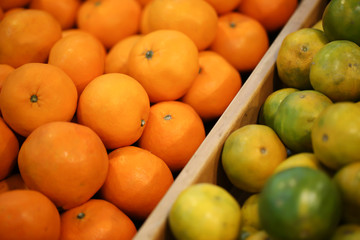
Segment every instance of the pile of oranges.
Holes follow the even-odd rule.
[[[184,167],[206,136],[206,125],[221,115],[242,86],[241,73],[253,70],[269,47],[269,34],[281,30],[298,5],[298,0],[227,0],[61,0],[0,0],[0,208],[0,235],[5,239],[72,239],[81,237],[87,239],[131,239],[138,231],[135,222],[145,220],[172,184],[176,175]]]

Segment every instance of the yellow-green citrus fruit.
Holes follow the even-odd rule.
[[[267,232],[263,230],[261,230],[259,231],[255,233],[254,233],[247,238],[245,239],[248,240],[271,240]]]
[[[328,97],[321,93],[313,90],[302,90],[289,94],[280,104],[274,119],[274,127],[275,131],[286,146],[295,153],[304,152],[312,152],[311,129],[314,121],[321,112],[328,106],[332,104],[332,102]]]
[[[262,229],[261,228],[261,227],[258,214],[258,204],[259,194],[252,194],[246,199],[242,206],[242,225],[245,226],[249,226],[258,230]]]
[[[359,147],[360,145],[360,106],[352,102],[338,102],[326,108],[318,117],[314,122],[311,132],[311,136],[314,153],[319,160],[321,162],[326,166],[332,169],[336,170],[350,163],[360,161]]]
[[[302,153],[297,153],[290,156],[281,163],[277,167],[274,172],[275,173],[291,168],[296,167],[308,167],[321,170],[321,166],[319,161],[316,157],[314,153],[306,152],[300,152]]]
[[[230,239],[228,240],[236,239],[240,233],[241,221],[241,209],[239,204],[233,196],[223,188],[217,185],[209,183],[199,183],[190,186],[181,192],[176,199],[171,208],[168,217],[170,229],[177,240],[208,240],[210,239],[219,240]]]
[[[226,175],[232,184],[238,188],[247,192],[255,193],[260,191],[268,178],[271,176],[274,170],[287,156],[287,152],[285,147],[273,129],[265,125],[255,124],[250,124],[241,127],[232,132],[225,141],[222,149],[221,162]]]
[[[280,104],[286,96],[293,92],[298,91],[298,89],[292,88],[281,88],[271,93],[266,99],[263,105],[262,104],[261,112],[263,121],[262,123],[274,129],[274,118],[276,114],[276,112]]]
[[[334,182],[327,174],[322,171],[306,167],[295,167],[279,172],[275,174],[268,180],[260,194],[259,201],[259,216],[262,227],[269,234],[270,239],[293,240],[328,240],[332,232],[339,223],[341,215],[341,199],[339,190]]]
[[[343,203],[343,221],[347,223],[360,224],[360,190],[359,192],[360,186],[360,162],[354,162],[343,167],[335,173],[334,178],[335,183],[337,184],[340,190],[341,195]]]
[[[334,234],[332,236],[330,240],[359,240],[360,238],[360,225],[356,224],[342,224],[337,227]]]
[[[323,32],[320,30],[313,28],[303,28],[287,35],[284,39],[281,45],[277,56],[276,63],[277,71],[280,79],[286,86],[303,90],[312,88],[309,77],[310,65],[314,56],[328,41]]]
[[[336,40],[347,40],[355,42],[356,44],[360,44],[360,0],[331,0],[328,4],[323,13],[323,17],[322,17],[324,33],[331,41]]]
[[[310,69],[310,82],[313,88],[318,91],[323,93],[335,102],[340,101],[356,101],[360,100],[360,47],[353,42],[345,40],[336,40],[327,44],[321,49],[317,53],[314,57]]]

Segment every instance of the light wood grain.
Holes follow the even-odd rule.
[[[323,10],[328,1],[322,0],[302,0],[295,12],[273,42],[267,52],[248,78],[238,93],[223,114],[215,124],[205,139],[186,166],[177,177],[171,187],[147,219],[143,224],[134,238],[134,240],[169,240],[174,239],[168,226],[167,219],[170,208],[177,197],[184,189],[193,184],[203,182],[215,183],[225,187],[238,198],[243,194],[247,195],[231,187],[221,170],[219,164],[219,160],[223,144],[230,133],[236,129],[247,124],[256,123],[260,107],[270,93],[274,90],[273,86],[276,78],[275,63],[278,51],[284,37],[288,34],[304,27],[309,27],[316,23],[321,18]]]

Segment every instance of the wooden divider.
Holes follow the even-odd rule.
[[[203,142],[185,167],[176,178],[173,184],[157,206],[142,225],[133,240],[170,240],[174,239],[168,226],[167,218],[170,208],[177,197],[184,189],[193,184],[203,182],[214,183],[224,187],[236,197],[240,203],[247,194],[237,189],[230,184],[219,164],[219,160],[223,144],[231,132],[240,127],[252,123],[256,123],[259,110],[266,98],[274,89],[274,85],[278,84],[275,64],[278,51],[282,42],[286,35],[299,29],[305,27],[310,27],[318,21],[322,17],[322,13],[328,1],[326,0],[301,0],[297,9],[287,23],[279,33],[262,59],[250,75],[238,93],[225,111],[212,128]]]

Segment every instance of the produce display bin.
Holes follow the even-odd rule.
[[[301,0],[295,12],[273,41],[268,50],[257,66],[251,73],[238,93],[228,107],[209,132],[204,140],[183,170],[179,174],[172,185],[157,206],[141,226],[133,239],[136,240],[151,240],[174,239],[168,224],[168,214],[172,205],[181,191],[193,184],[204,182],[213,183],[223,187],[229,191],[240,203],[248,194],[235,188],[227,179],[219,161],[223,145],[229,134],[238,128],[245,125],[257,122],[258,114],[261,107],[267,96],[272,93],[280,82],[277,76],[276,69],[276,60],[277,54],[282,42],[286,35],[299,29],[305,27],[312,27],[321,17],[326,5],[330,1],[324,0]]]

